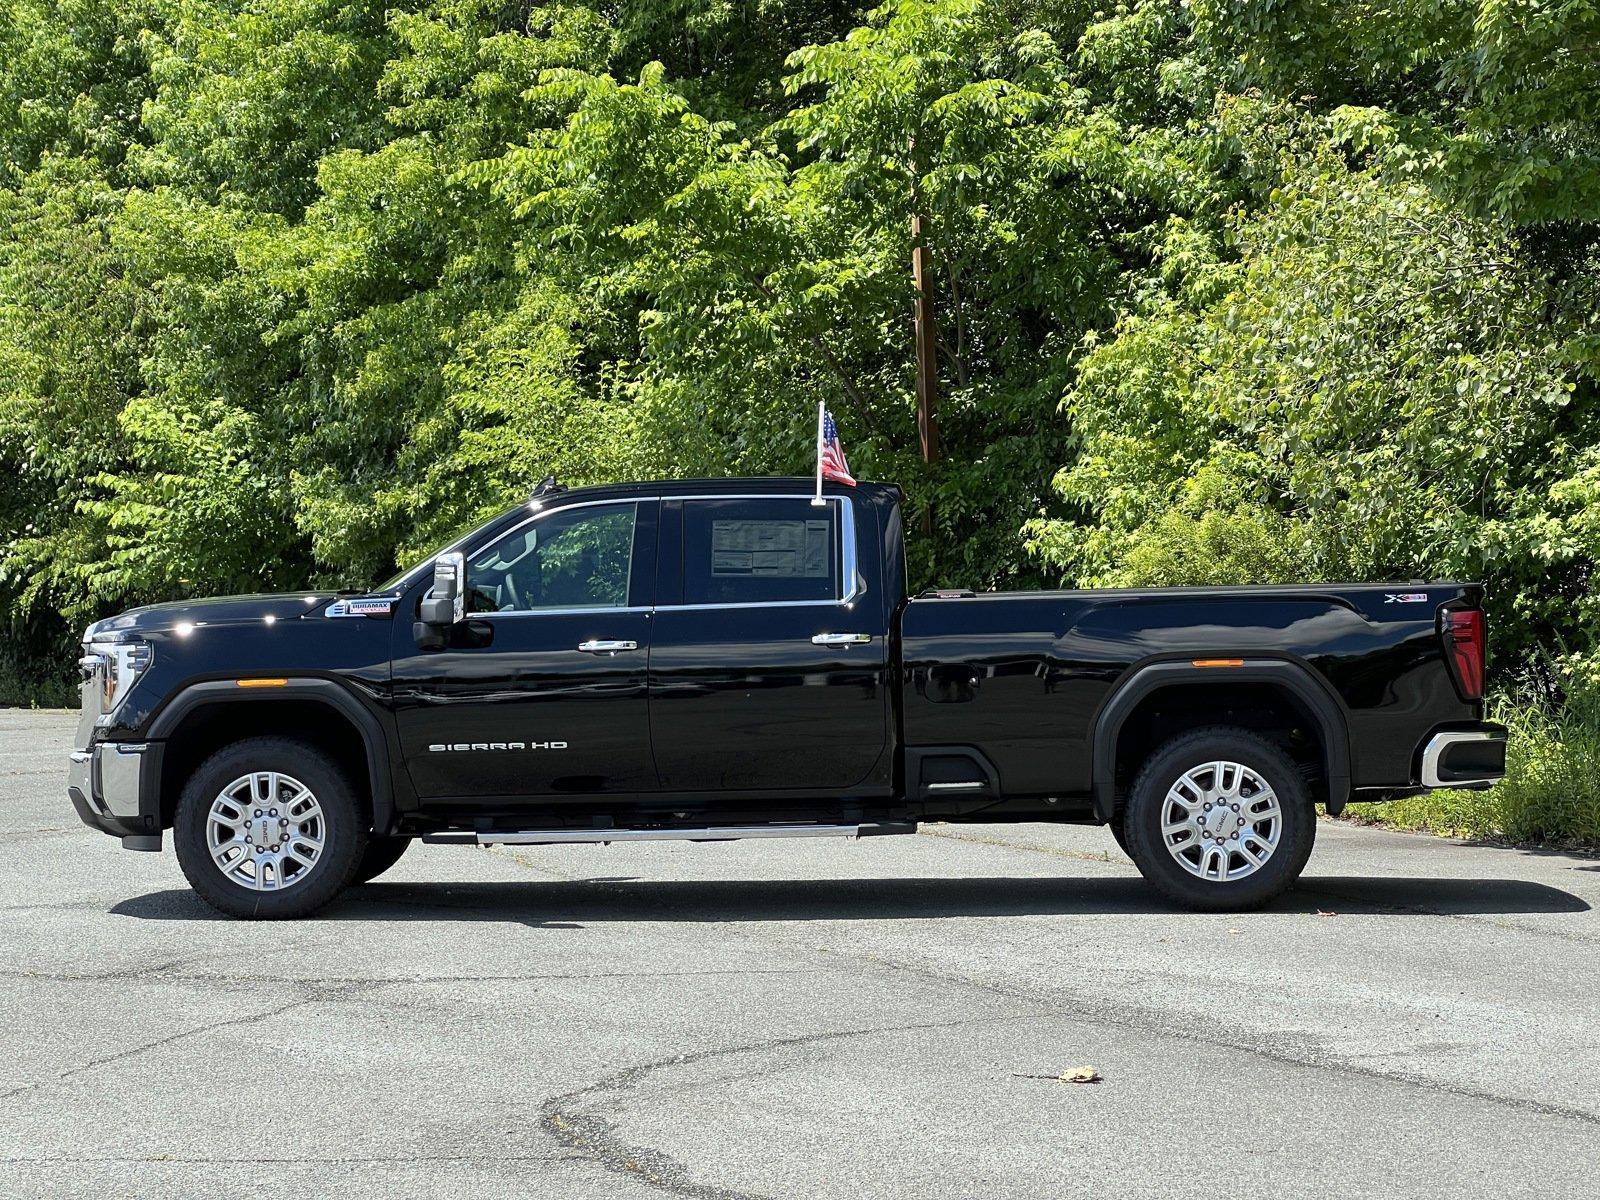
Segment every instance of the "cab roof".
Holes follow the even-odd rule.
[[[676,496],[720,492],[785,495],[792,494],[811,495],[816,490],[815,476],[763,476],[759,477],[710,477],[597,484],[568,488],[557,483],[552,487],[543,486],[530,498],[534,502],[547,502],[579,496],[588,499],[645,495]],[[900,497],[899,485],[861,480],[854,488],[829,481],[823,484],[823,494],[827,496],[870,495],[875,499],[887,492]]]

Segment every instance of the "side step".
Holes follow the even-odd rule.
[[[693,828],[576,828],[526,831],[460,832],[425,834],[420,839],[429,844],[523,845],[606,844],[617,842],[670,841],[714,842],[762,838],[816,837],[864,837],[916,833],[916,822],[890,822],[852,825],[778,824]]]

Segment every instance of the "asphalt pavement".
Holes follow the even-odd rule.
[[[1043,825],[929,826],[919,836],[504,850],[416,846],[393,871],[304,922],[251,924],[218,919],[188,892],[172,854],[134,854],[80,824],[63,794],[72,715],[3,710],[0,726],[0,1196],[453,1197],[1129,1197],[1584,1196],[1600,1191],[1600,862],[1323,823],[1302,887],[1260,914],[1192,915],[1165,909],[1102,830]],[[1059,1082],[1076,1067],[1094,1067],[1100,1083]]]

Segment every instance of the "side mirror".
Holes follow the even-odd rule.
[[[443,631],[465,619],[465,567],[463,554],[456,552],[441,555],[435,560],[433,582],[429,592],[419,605],[419,619],[414,625],[414,633],[421,648],[428,649],[440,649],[444,644]]]

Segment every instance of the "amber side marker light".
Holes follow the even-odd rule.
[[[1243,665],[1244,660],[1239,658],[1229,658],[1225,659],[1200,659],[1192,660],[1191,666],[1198,668],[1215,668],[1238,667]]]
[[[284,678],[254,678],[236,680],[236,686],[243,688],[257,688],[282,687],[287,685],[288,680]]]

